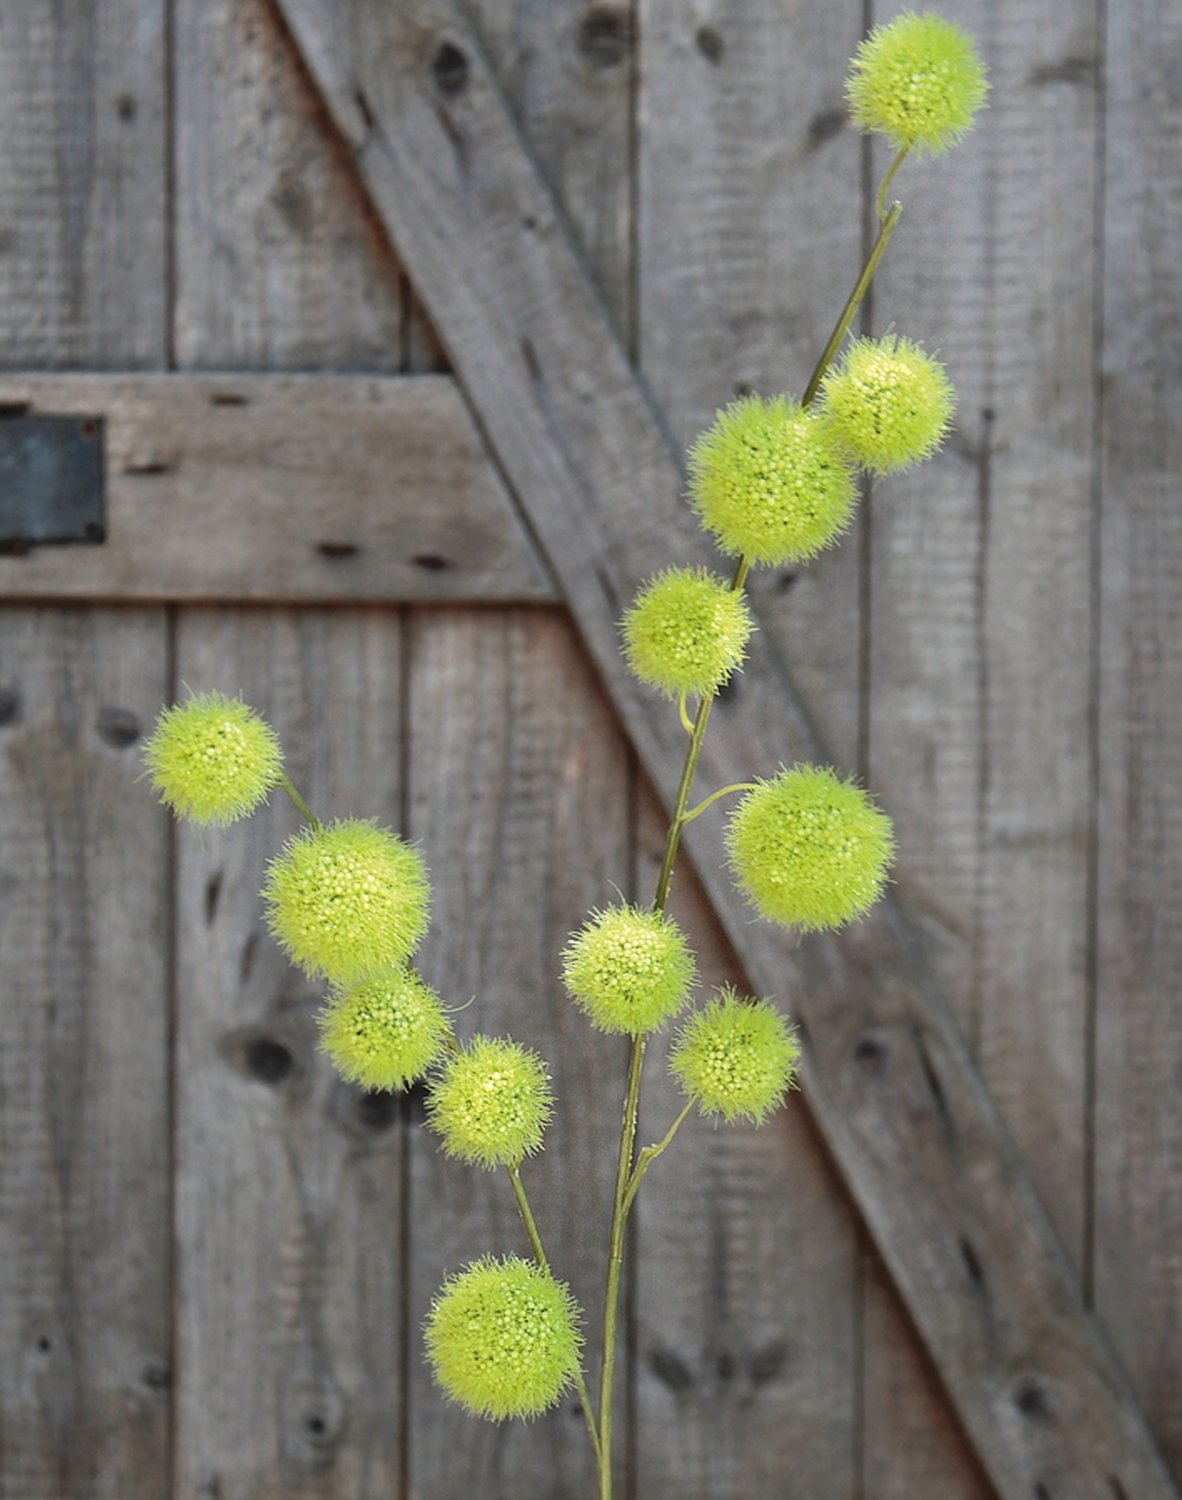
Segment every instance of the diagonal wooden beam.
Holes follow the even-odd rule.
[[[526,151],[476,38],[451,0],[276,0],[378,211],[446,347],[479,421],[551,565],[636,747],[666,803],[671,801],[684,743],[675,715],[636,689],[617,656],[616,620],[643,576],[662,564],[710,561],[680,498],[683,478],[658,412],[620,345],[553,202]],[[890,901],[846,934],[791,946],[780,932],[753,922],[718,863],[717,838],[694,824],[688,844],[703,880],[756,989],[788,997],[806,1043],[804,1082],[809,1104],[1002,1500],[1176,1500],[1176,1492],[1122,1374],[1085,1305],[1072,1270],[898,911]],[[749,777],[819,750],[784,666],[761,635],[741,684],[714,716],[702,786]]]

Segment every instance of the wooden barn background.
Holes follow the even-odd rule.
[[[523,1249],[505,1184],[437,1157],[414,1100],[362,1096],[336,1082],[315,1049],[315,997],[260,928],[260,870],[295,818],[284,804],[225,834],[175,831],[138,777],[141,736],[181,685],[241,692],[269,715],[316,810],[377,816],[422,842],[437,891],[423,971],[483,1029],[510,1030],[548,1055],[562,1107],[529,1183],[553,1260],[596,1307],[623,1055],[573,1019],[553,977],[565,935],[617,886],[648,897],[680,730],[612,664],[613,621],[641,574],[699,545],[680,508],[676,454],[736,391],[800,390],[861,263],[880,158],[846,126],[841,80],[864,27],[895,10],[874,0],[224,0],[3,0],[0,37],[0,453],[45,414],[40,443],[105,444],[106,539],[28,548],[10,527],[0,561],[0,1494],[7,1500],[447,1500],[588,1495],[586,1439],[569,1404],[533,1426],[488,1427],[443,1406],[422,1365],[418,1327],[443,1272],[482,1250]],[[868,495],[852,538],[812,568],[760,574],[753,671],[717,713],[703,789],[823,746],[869,782],[897,821],[896,899],[837,940],[792,941],[750,922],[717,870],[719,815],[700,819],[675,896],[708,975],[779,994],[805,1026],[806,1089],[762,1132],[689,1127],[648,1179],[629,1274],[620,1467],[627,1500],[1168,1500],[1182,1476],[1182,274],[1182,11],[1169,0],[945,0],[988,57],[993,107],[962,149],[897,179],[905,212],[866,313],[941,350],[961,397],[957,431],[937,461]],[[676,1101],[656,1056],[647,1083],[644,1137],[664,1131]]]

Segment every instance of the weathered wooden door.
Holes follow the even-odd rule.
[[[553,981],[565,934],[616,885],[649,892],[669,757],[678,732],[613,673],[611,624],[636,574],[685,550],[673,453],[737,389],[799,386],[858,267],[863,159],[842,118],[840,83],[865,7],[638,0],[633,4],[204,0],[23,0],[0,14],[0,422],[48,412],[104,424],[107,540],[0,557],[0,1036],[0,1495],[18,1497],[571,1496],[590,1488],[581,1432],[568,1409],[527,1428],[483,1427],[442,1406],[420,1363],[418,1327],[444,1269],[518,1239],[501,1184],[442,1162],[417,1126],[417,1100],[358,1095],[335,1081],[315,1050],[314,993],[288,969],[259,925],[260,874],[292,821],[282,806],[225,835],[173,833],[138,778],[137,746],[158,707],[187,685],[241,692],[270,716],[317,811],[377,816],[422,842],[438,894],[424,971],[478,1025],[529,1040],[552,1062],[561,1115],[531,1185],[555,1263],[594,1305],[622,1060],[569,1015]],[[624,1493],[731,1497],[1155,1500],[1174,1491],[1084,1303],[1098,1309],[1169,1461],[1180,1462],[1177,871],[1176,431],[1169,419],[1179,352],[1154,332],[1177,276],[1159,215],[1178,204],[1176,26],[1153,0],[1113,9],[1103,35],[1083,2],[965,0],[948,8],[983,38],[994,71],[994,115],[964,157],[905,184],[910,242],[883,270],[877,311],[942,346],[962,394],[959,436],[927,476],[873,497],[856,540],[810,571],[760,580],[762,647],[722,721],[715,770],[763,771],[821,737],[837,760],[870,776],[900,826],[902,908],[831,946],[769,943],[728,909],[704,838],[676,896],[708,976],[778,990],[806,1022],[809,1094],[763,1132],[697,1130],[653,1173],[630,1272]],[[645,1130],[660,1133],[675,1103],[655,1057]],[[925,1356],[871,1244],[873,1236],[929,1349]]]

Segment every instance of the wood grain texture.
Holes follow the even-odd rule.
[[[4,610],[0,615],[0,947],[5,959],[4,1037],[0,1073],[0,1494],[28,1500],[115,1500],[128,1495],[161,1496],[167,1488],[170,1359],[170,1278],[168,1080],[167,826],[138,780],[140,738],[166,688],[167,662],[159,611]]]
[[[1176,1475],[1182,1478],[1182,1013],[1179,973],[1182,956],[1182,514],[1179,508],[1179,475],[1182,471],[1182,280],[1174,247],[1182,231],[1182,18],[1171,5],[1139,0],[1108,12],[1102,375],[1100,635],[1095,1297]]]
[[[178,835],[177,1228],[178,1264],[177,1500],[295,1500],[295,1496],[374,1500],[396,1493],[401,1464],[399,1428],[403,1318],[400,1175],[403,1140],[396,1100],[344,1086],[318,1049],[314,1015],[321,992],[289,966],[262,924],[259,891],[267,862],[300,819],[278,793],[262,813],[225,831],[183,828]],[[178,626],[177,673],[193,689],[240,693],[270,720],[284,743],[291,776],[322,819],[353,814],[397,825],[401,798],[400,621],[389,611],[185,611]]]
[[[892,325],[939,351],[959,391],[956,430],[935,462],[875,487],[871,511],[869,771],[896,820],[901,849],[899,894],[914,914],[931,963],[1075,1267],[1083,1268],[1088,1146],[1088,859],[1090,804],[1091,467],[1096,98],[1094,7],[1089,3],[988,5],[961,0],[948,13],[977,38],[993,84],[990,104],[970,138],[938,163],[909,163],[895,182],[905,216],[875,290],[875,327]],[[867,1473],[882,1477],[885,1495],[914,1493],[917,1449],[894,1441],[910,1394],[893,1358],[878,1376],[871,1348],[867,1366],[885,1404],[880,1416],[868,1410]],[[901,7],[879,4],[873,19],[886,22]],[[1056,1494],[1057,1477],[1049,1470],[1041,1479]]]
[[[844,127],[840,79],[860,32],[861,3],[826,6],[647,0],[641,5],[637,222],[640,354],[644,373],[683,448],[736,394],[802,390],[859,268],[860,148]],[[799,1102],[766,1130],[689,1128],[652,1178],[640,1209],[639,1494],[847,1497],[857,1484],[860,1398],[857,1231]],[[853,537],[815,566],[761,570],[755,585],[763,629],[786,654],[832,752],[856,765],[859,734],[859,546]],[[703,943],[710,982],[744,982],[697,885],[687,879],[679,903],[695,943]],[[659,1138],[680,1104],[657,1051],[644,1115],[650,1138]],[[659,853],[663,830],[651,817],[645,854]],[[724,825],[717,812],[710,823],[716,841]]]
[[[700,555],[678,505],[678,475],[652,410],[611,335],[472,39],[449,4],[424,5],[412,18],[356,0],[328,16],[317,0],[282,0],[303,52],[520,498],[559,577],[595,660],[663,797],[670,796],[680,730],[667,730],[618,671],[613,622],[646,565]],[[776,935],[750,925],[711,851],[697,850],[707,888],[757,988],[787,995],[807,1032],[805,1080],[809,1100],[996,1486],[1005,1494],[1028,1495],[1047,1473],[1080,1497],[1111,1499],[1113,1477],[1130,1493],[1167,1496],[1173,1489],[1120,1373],[1086,1313],[1072,1271],[972,1065],[890,902],[844,937],[790,948]],[[753,677],[720,714],[702,772],[712,782],[765,771],[809,743],[771,649],[763,642],[752,655]],[[1059,1415],[1054,1423],[1037,1422],[1016,1402],[1015,1369],[1037,1382]],[[455,49],[466,67],[439,69],[443,47]],[[781,695],[761,690],[761,680],[781,684]]]
[[[164,0],[23,0],[0,15],[0,204],[0,365],[152,367],[160,363],[167,316],[164,193],[166,166]]]
[[[553,589],[452,381],[446,378],[226,375],[0,377],[0,405],[104,417],[107,464],[107,540],[99,546],[42,547],[23,556],[0,557],[0,593],[10,598],[61,597],[279,601],[528,600],[553,598]]]
[[[592,907],[608,904],[629,876],[633,834],[626,750],[567,621],[550,614],[506,612],[488,618],[448,611],[412,616],[408,705],[413,730],[409,754],[409,829],[424,851],[434,885],[433,920],[418,966],[449,1004],[475,1003],[455,1018],[458,1032],[505,1035],[540,1052],[551,1072],[558,1105],[543,1152],[522,1174],[551,1263],[586,1308],[586,1369],[598,1368],[598,1334],[625,1054],[619,1039],[593,1033],[565,996],[558,981],[561,949]],[[444,1158],[425,1129],[412,1143],[410,1196],[410,1494],[512,1493],[526,1500],[560,1500],[594,1491],[594,1465],[577,1401],[572,1397],[532,1424],[484,1424],[444,1401],[424,1365],[418,1331],[443,1276],[484,1252],[529,1254],[504,1173],[487,1173]]]

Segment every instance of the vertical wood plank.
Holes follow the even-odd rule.
[[[13,610],[0,619],[0,929],[6,1023],[0,1074],[0,1344],[0,1493],[36,1500],[90,1500],[167,1493],[169,1461],[170,1303],[168,823],[139,786],[137,745],[167,687],[168,655],[163,611]],[[0,365],[155,366],[163,361],[166,342],[165,53],[161,0],[102,0],[90,5],[32,0],[0,16]]]
[[[845,130],[841,80],[860,33],[862,6],[642,0],[638,210],[639,353],[645,374],[684,444],[737,394],[801,391],[858,272],[860,209],[859,145]],[[763,1131],[691,1127],[655,1172],[640,1206],[638,1495],[846,1497],[855,1486],[858,1400],[857,1236],[845,1202],[797,1102]],[[756,570],[751,587],[787,654],[795,681],[836,757],[856,764],[859,726],[859,546],[852,538],[807,569]],[[687,881],[676,897],[713,982],[741,978],[696,886]],[[655,1140],[679,1106],[676,1087],[663,1074],[655,1054],[644,1130]],[[646,828],[647,882],[662,833],[653,819]]]
[[[318,1051],[314,1014],[321,992],[290,967],[261,923],[260,889],[267,860],[300,820],[278,794],[264,811],[227,831],[183,829],[179,837],[178,923],[178,1500],[293,1500],[297,1497],[378,1500],[398,1493],[402,1308],[400,1188],[401,1134],[395,1100],[345,1087]],[[187,611],[180,617],[177,676],[195,690],[239,692],[268,718],[282,736],[291,776],[321,818],[356,814],[396,825],[400,806],[400,644],[398,616],[382,611]]]
[[[476,1003],[456,1017],[458,1032],[508,1035],[542,1053],[552,1073],[557,1106],[543,1153],[524,1167],[523,1176],[552,1265],[588,1310],[586,1368],[598,1366],[598,1329],[624,1062],[620,1040],[593,1033],[565,998],[558,980],[561,949],[591,908],[614,900],[612,884],[627,884],[631,854],[629,767],[621,737],[566,621],[550,613],[509,611],[494,616],[448,611],[413,615],[410,662],[410,831],[424,850],[434,885],[433,921],[419,968],[450,1004]],[[444,1403],[423,1362],[420,1329],[442,1277],[483,1252],[529,1254],[505,1177],[444,1159],[426,1129],[411,1140],[410,1494],[512,1493],[524,1500],[550,1500],[593,1493],[594,1468],[577,1401],[572,1397],[533,1424],[487,1425]]]
[[[4,1039],[0,1062],[0,1493],[26,1500],[108,1500],[167,1494],[170,1257],[167,1068],[168,999],[167,824],[138,780],[140,738],[166,689],[167,661],[159,610],[36,609],[0,611],[0,948],[4,969]]]
[[[1182,230],[1182,15],[1159,0],[1108,6],[1102,378],[1103,391],[1100,601],[1098,960],[1096,1067],[1095,1298],[1174,1473],[1182,1481],[1182,992],[1182,527],[1178,477],[1182,469],[1182,282],[1176,250]]]
[[[946,361],[960,401],[956,429],[941,456],[920,470],[876,485],[871,512],[869,771],[897,823],[900,892],[920,927],[934,968],[977,1055],[984,1076],[1077,1268],[1083,1268],[1087,1162],[1089,733],[1092,530],[1091,484],[1097,39],[1093,4],[1013,0],[1000,6],[961,0],[945,12],[975,35],[994,84],[989,107],[972,136],[939,162],[906,164],[896,183],[906,213],[877,282],[874,322],[920,338]],[[893,1302],[872,1279],[867,1306],[867,1496],[981,1495],[983,1482],[964,1464],[899,1435],[948,1426]],[[876,3],[872,19],[887,21],[901,6]],[[887,161],[876,145],[876,174]]]

